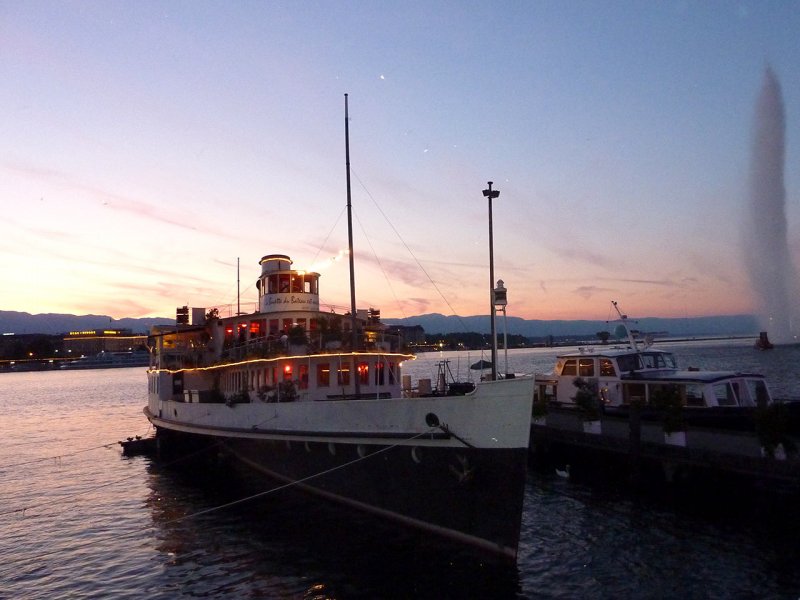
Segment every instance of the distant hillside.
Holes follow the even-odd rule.
[[[114,319],[105,315],[38,314],[11,311],[0,311],[0,333],[37,333],[55,335],[71,331],[101,328],[127,328],[136,333],[147,333],[153,324],[174,324],[174,318],[132,318]],[[664,318],[650,317],[632,320],[633,326],[645,332],[665,333],[674,336],[757,335],[759,328],[755,317],[748,315],[683,318]],[[534,338],[542,338],[548,336],[572,336],[584,339],[593,336],[599,331],[609,331],[613,333],[616,323],[588,320],[527,320],[516,317],[507,317],[508,333]],[[383,319],[387,324],[412,326],[421,325],[427,333],[460,333],[467,332],[490,333],[489,317],[485,315],[458,317],[435,313],[399,319]],[[501,316],[497,322],[498,332],[503,332],[503,321]]]
[[[629,320],[630,326],[644,332],[656,332],[673,336],[698,336],[757,335],[759,330],[755,317],[751,315],[698,317],[690,318],[667,318],[649,317]],[[619,322],[613,322],[586,320],[527,320],[516,317],[507,317],[508,334],[517,334],[533,338],[542,338],[550,335],[557,336],[573,336],[581,338],[593,337],[598,331],[609,331],[613,333]],[[489,333],[491,329],[489,317],[485,315],[461,317],[435,313],[400,319],[383,319],[388,324],[409,326],[416,325],[422,326],[426,333],[451,333],[470,332]],[[497,320],[497,332],[502,332],[504,327],[502,315]]]
[[[35,333],[53,335],[63,334],[70,331],[89,330],[104,328],[131,329],[133,333],[148,333],[152,324],[174,324],[174,318],[133,318],[113,319],[106,315],[82,315],[78,316],[69,314],[30,314],[25,312],[7,311],[0,311],[0,334],[4,333],[27,334]]]

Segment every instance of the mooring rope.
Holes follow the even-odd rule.
[[[77,450],[72,452],[33,459],[17,463],[5,464],[0,464],[0,471],[8,469],[51,460],[55,461],[59,461],[66,457],[74,456],[83,453],[103,448],[110,448],[120,443],[118,442],[111,442],[88,448]],[[144,434],[137,437],[142,438],[146,436],[152,428],[152,424],[151,423]],[[40,443],[38,442],[30,442],[33,443]]]
[[[113,486],[130,479],[141,476],[141,472],[137,472],[130,475],[125,476],[110,482],[103,483],[96,486],[80,490],[56,499],[50,498],[45,502],[37,504],[0,511],[0,516],[4,516],[9,514],[20,513],[23,517],[30,518],[25,511],[31,511],[46,505],[51,506],[53,501],[67,500],[105,488]],[[163,464],[165,468],[181,462],[195,457],[211,449],[218,447],[219,441],[192,453],[185,455]],[[113,446],[119,443],[117,442],[112,443],[97,447],[97,448]],[[61,513],[56,512],[56,516]]]
[[[257,499],[264,496],[284,490],[313,479],[380,455],[388,451],[402,446],[403,444],[397,443],[329,469],[306,477],[302,479],[284,484],[266,491],[257,493],[241,499],[192,513],[173,519],[161,522],[160,525],[166,525],[194,518]],[[138,536],[144,531],[153,529],[152,525],[144,529],[138,529],[126,533],[114,534],[110,537],[117,541]],[[50,556],[63,553],[63,549],[57,548],[52,550],[41,552],[27,560],[37,561]],[[71,546],[72,550],[98,544],[98,539],[89,539]],[[435,427],[405,439],[402,442],[407,442],[433,434]],[[18,552],[13,556],[7,557],[8,562],[12,563],[21,561]],[[194,453],[185,456],[178,460],[167,463],[168,466],[198,453]],[[205,451],[220,444],[212,444],[201,451]],[[18,509],[10,512],[23,512],[27,509]],[[126,477],[117,481],[122,481],[131,477]],[[95,489],[108,485],[104,484]],[[140,472],[134,476],[141,476]]]
[[[396,444],[382,448],[372,453],[352,460],[323,471],[313,474],[301,479],[286,483],[262,492],[214,507],[186,515],[164,522],[166,524],[185,520],[227,508],[253,500],[306,482],[376,456],[398,447],[402,446],[402,444]],[[403,440],[406,442],[434,433],[434,427],[427,431]]]

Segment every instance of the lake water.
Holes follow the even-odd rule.
[[[452,560],[422,542],[411,546],[379,529],[291,492],[273,494],[223,510],[209,510],[257,491],[207,474],[159,463],[145,457],[123,458],[117,440],[151,433],[142,412],[147,387],[143,368],[2,374],[0,382],[0,598],[548,598],[800,598],[800,521],[793,511],[784,514],[729,506],[696,506],[677,498],[634,495],[611,485],[586,484],[531,470],[526,490],[523,530],[517,568],[504,570]],[[681,366],[733,368],[767,373],[776,396],[800,397],[800,347],[787,347],[761,353],[753,350],[750,342],[675,343]],[[438,361],[446,359],[460,380],[477,375],[467,367],[481,358],[480,353],[425,354],[407,366],[412,375],[435,378]],[[553,366],[553,349],[509,351],[509,371],[547,371]]]

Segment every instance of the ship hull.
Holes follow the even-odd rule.
[[[326,413],[323,403],[225,406],[174,402],[161,403],[159,414],[146,409],[147,416],[156,427],[163,447],[190,448],[209,443],[233,458],[249,473],[262,475],[354,509],[376,515],[392,523],[422,531],[504,561],[515,561],[518,545],[527,466],[530,412],[532,383],[519,380],[511,394],[334,403],[338,417],[336,424],[317,416]],[[252,426],[258,410],[269,417],[269,425]],[[401,430],[389,423],[405,423]]]

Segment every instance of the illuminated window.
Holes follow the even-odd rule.
[[[317,365],[317,387],[328,387],[330,384],[330,363],[321,363]]]
[[[366,361],[358,364],[358,374],[360,383],[365,385],[369,383],[369,367]]]
[[[614,365],[612,360],[605,358],[600,358],[600,375],[605,376],[612,377],[616,375]]]
[[[283,367],[283,379],[284,381],[288,381],[292,379],[292,367],[289,363]]]
[[[594,376],[594,359],[590,358],[585,359],[581,358],[579,361],[578,369],[579,371],[579,376],[584,377],[590,377]]]

